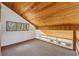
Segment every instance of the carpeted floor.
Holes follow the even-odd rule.
[[[74,56],[77,54],[73,51],[65,48],[60,47],[56,45],[52,44],[39,40],[34,39],[34,40],[27,41],[19,44],[9,46],[5,47],[2,48],[2,55],[5,56]]]

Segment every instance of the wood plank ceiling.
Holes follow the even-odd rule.
[[[6,5],[17,13],[24,18],[29,21],[38,28],[41,29],[46,29],[51,30],[49,29],[53,30],[51,29],[58,30],[56,29],[61,30],[71,30],[75,28],[75,29],[79,30],[79,2],[4,2],[5,6]]]
[[[73,37],[73,32],[69,30],[77,29],[75,30],[79,30],[79,2],[3,2],[3,4],[4,4],[13,10],[21,16],[26,20],[32,23],[36,28],[40,29],[45,33],[48,35],[54,36],[67,38],[69,39],[73,39],[72,35]],[[77,35],[78,39],[79,39],[78,33],[79,35],[79,31],[77,31]]]

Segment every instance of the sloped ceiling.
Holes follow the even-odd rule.
[[[78,30],[79,30],[79,2],[3,2],[3,4],[4,4],[13,10],[28,21],[33,24],[36,28],[40,29],[45,33],[49,35],[55,36],[64,37],[71,39],[72,39],[72,31],[69,32],[68,30],[73,30],[74,28]],[[78,35],[79,31],[78,33],[77,31],[77,37]],[[62,29],[63,33],[61,31]],[[63,36],[64,34],[65,36]],[[57,30],[59,31],[56,31]],[[66,30],[68,31],[65,31]],[[65,34],[66,32],[66,35]]]
[[[63,25],[67,25],[68,26],[72,24],[73,27],[73,24],[79,26],[79,3],[75,2],[4,2],[5,6],[6,5],[13,10],[23,17],[27,20],[29,21],[34,25],[41,29],[51,29],[49,28],[53,27],[53,24],[55,28],[56,26],[54,25],[61,25],[59,26]]]

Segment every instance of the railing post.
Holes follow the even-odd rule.
[[[76,43],[77,39],[76,34],[76,30],[73,30],[73,49],[75,52],[76,48]]]

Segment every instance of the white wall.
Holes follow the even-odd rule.
[[[28,40],[35,38],[35,27],[33,26],[28,22],[24,19],[18,15],[13,11],[7,7],[5,5],[1,4],[1,22],[2,24],[1,31],[2,29],[1,33],[2,31],[1,37],[2,35],[1,40],[1,46],[4,46],[16,43]],[[8,32],[10,31],[6,32],[6,21],[12,21],[16,22],[29,23],[30,24],[30,28],[29,31],[14,31],[10,32],[12,31]]]

